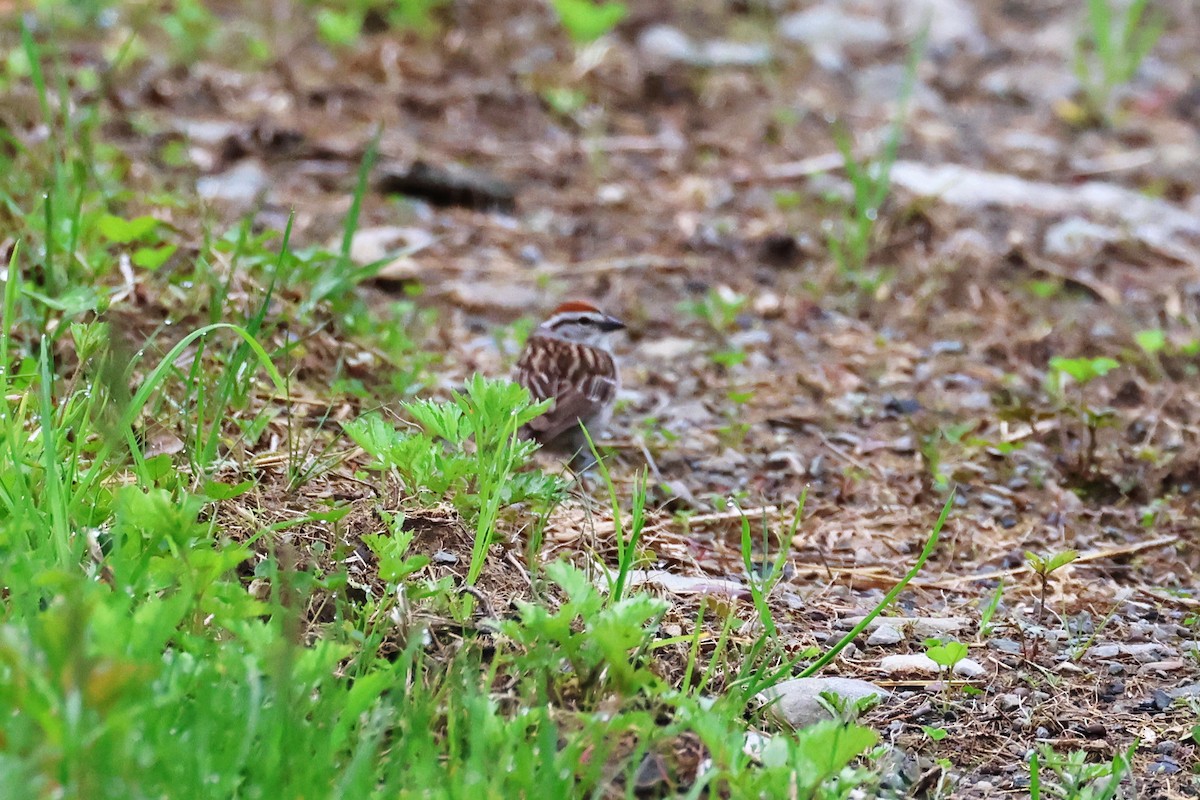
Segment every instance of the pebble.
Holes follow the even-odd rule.
[[[999,709],[1003,711],[1012,711],[1018,708],[1021,704],[1021,698],[1014,694],[1010,693],[1006,693],[998,696],[996,700],[996,704]]]
[[[1180,765],[1175,759],[1168,757],[1164,757],[1149,766],[1148,770],[1149,774],[1165,774],[1169,775],[1178,773],[1181,769]]]
[[[871,634],[867,640],[867,646],[887,646],[897,644],[903,640],[903,636],[900,631],[890,625],[879,625]]]
[[[1095,659],[1109,659],[1121,656],[1130,656],[1139,662],[1145,664],[1178,656],[1177,651],[1166,645],[1154,642],[1135,644],[1109,643],[1094,646],[1087,651],[1087,657]]]
[[[355,264],[366,265],[380,261],[402,250],[411,252],[422,249],[434,243],[435,237],[427,231],[419,228],[396,226],[377,226],[361,228],[355,233],[351,241],[350,258]],[[340,245],[340,236],[329,244],[331,250],[336,250]]]
[[[833,3],[822,5],[817,5],[800,12],[789,15],[780,20],[778,28],[781,37],[806,45],[819,66],[830,71],[841,71],[845,66],[846,58],[857,53],[870,53],[891,41],[891,33],[885,24],[876,18],[847,14]]]
[[[678,29],[668,25],[653,25],[642,32],[637,41],[639,52],[651,67],[661,67],[673,63],[686,63],[694,57],[694,47],[689,37]]]
[[[868,624],[868,631],[886,625],[906,632],[917,639],[936,638],[959,632],[970,625],[970,620],[964,617],[938,617],[928,618],[906,617],[877,617]],[[839,627],[846,629],[852,628],[861,622],[864,615],[844,617],[838,623]]]
[[[1093,258],[1099,255],[1106,245],[1119,239],[1121,235],[1119,231],[1109,227],[1095,223],[1078,216],[1072,216],[1049,227],[1044,235],[1043,248],[1046,255],[1053,257],[1079,261]]]
[[[259,194],[267,190],[270,185],[270,179],[262,166],[253,160],[243,160],[224,172],[199,178],[196,183],[196,189],[199,196],[205,200],[212,200],[236,204],[247,204],[255,201]]]
[[[927,655],[921,654],[898,654],[884,657],[880,662],[879,667],[888,674],[939,674],[943,668]],[[984,667],[972,659],[964,658],[953,665],[952,672],[957,676],[971,678],[984,674],[986,671]]]
[[[431,559],[433,563],[442,564],[457,564],[460,558],[455,554],[449,551],[444,550],[440,550],[433,554]]]
[[[544,257],[540,248],[533,244],[526,244],[520,249],[519,256],[524,263],[532,265],[537,265],[541,263]]]
[[[986,171],[951,163],[928,164],[901,160],[893,164],[891,175],[893,185],[901,190],[967,211],[1007,208],[1027,214],[1075,215],[1104,218],[1122,231],[1122,238],[1174,254],[1189,262],[1195,254],[1190,240],[1200,236],[1200,219],[1174,204],[1113,183],[1095,180],[1069,186],[1029,180],[1010,174]]]
[[[680,64],[708,68],[737,67],[761,67],[771,62],[773,55],[769,45],[762,42],[742,42],[724,39],[715,39],[696,43],[685,33],[670,25],[661,24],[648,27],[638,38],[638,50],[650,69],[661,69],[672,64]]]
[[[664,361],[673,361],[696,350],[698,345],[695,340],[688,338],[667,336],[641,344],[639,349],[643,357],[650,359],[658,359]]]
[[[927,25],[928,46],[935,51],[946,51],[957,48],[976,54],[983,53],[987,46],[987,40],[983,33],[975,6],[967,0],[900,0],[896,3],[902,35],[910,39],[916,38]]]
[[[1192,683],[1169,690],[1168,694],[1173,698],[1193,698],[1200,697],[1200,683]]]

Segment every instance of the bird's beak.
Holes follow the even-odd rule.
[[[611,316],[605,316],[599,324],[600,329],[605,332],[610,332],[620,330],[626,328],[626,325],[620,320]]]

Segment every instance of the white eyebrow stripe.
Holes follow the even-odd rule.
[[[554,315],[547,319],[543,324],[544,327],[553,328],[564,322],[581,322],[591,318],[591,314],[579,312],[564,312]]]

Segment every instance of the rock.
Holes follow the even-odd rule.
[[[193,144],[209,147],[216,147],[226,140],[236,135],[244,127],[237,122],[223,120],[185,119],[175,121],[173,127]]]
[[[1125,236],[1187,263],[1200,264],[1200,249],[1194,243],[1200,240],[1200,218],[1170,203],[1115,184],[1093,181],[1067,186],[1028,180],[1012,175],[981,170],[954,164],[929,165],[910,161],[896,161],[890,174],[894,186],[919,196],[936,198],[940,202],[972,212],[998,207],[1049,215],[1083,215],[1100,218],[1121,228]]]
[[[735,332],[728,337],[728,342],[732,347],[740,349],[750,349],[763,346],[770,345],[772,340],[769,331],[762,329],[753,329]]]
[[[1096,659],[1109,659],[1121,656],[1130,656],[1140,663],[1145,664],[1161,660],[1168,660],[1178,656],[1177,651],[1169,646],[1155,642],[1135,644],[1109,643],[1094,646],[1087,651],[1086,657]]]
[[[778,30],[784,38],[801,43],[807,46],[817,64],[828,71],[841,71],[845,66],[846,57],[855,53],[868,53],[891,41],[891,34],[887,27],[876,18],[849,14],[832,4],[814,6],[803,11],[789,15],[780,20]]]
[[[691,353],[697,349],[696,341],[688,338],[667,336],[653,341],[646,342],[640,345],[639,350],[643,357],[649,359],[658,359],[669,362]]]
[[[748,43],[722,39],[715,39],[696,44],[683,32],[672,26],[661,24],[646,28],[638,38],[638,49],[643,59],[651,69],[661,69],[672,64],[685,64],[691,66],[711,68],[732,67],[758,67],[768,64],[773,58],[770,46],[765,43]]]
[[[519,250],[519,257],[524,263],[535,266],[541,263],[545,259],[540,248],[533,244],[526,244]]]
[[[473,310],[486,310],[501,309],[514,312],[525,311],[536,306],[542,298],[542,292],[531,286],[524,286],[509,282],[468,280],[454,282],[450,287],[450,295],[460,305]]]
[[[918,639],[935,638],[957,633],[970,625],[970,620],[962,617],[928,618],[902,617],[877,617],[868,624],[868,630],[873,630],[881,626],[886,625],[905,632]],[[839,627],[847,629],[855,627],[862,620],[864,616],[853,616],[844,618],[838,622]]]
[[[746,732],[745,738],[743,744],[743,752],[758,763],[762,764],[762,757],[768,746],[772,742],[772,737],[763,734],[757,731],[751,730]]]
[[[1176,699],[1183,698],[1200,698],[1200,683],[1191,683],[1168,690],[1167,694],[1172,698]]]
[[[885,672],[889,674],[937,674],[941,671],[941,667],[925,654],[898,654],[887,656],[882,659],[879,666]]]
[[[955,664],[953,668],[954,674],[968,679],[978,677],[986,673],[986,669],[975,660],[969,658],[965,658]]]
[[[1000,694],[996,699],[996,706],[1002,711],[1010,712],[1016,710],[1021,704],[1021,698],[1014,694],[1010,693]]]
[[[395,226],[379,226],[358,229],[351,240],[350,257],[356,264],[364,265],[380,261],[386,258],[408,256],[433,244],[435,239],[428,231],[418,228]],[[334,252],[340,245],[341,235],[328,244],[329,248]]]
[[[627,187],[616,183],[609,183],[600,186],[597,190],[596,195],[596,200],[599,205],[608,206],[618,206],[622,205],[627,201],[629,194]]]
[[[783,310],[783,305],[779,296],[775,293],[771,291],[767,291],[760,294],[754,299],[752,307],[754,312],[761,317],[768,319],[773,319],[781,315]]]
[[[898,654],[884,657],[880,662],[880,668],[889,674],[930,674],[934,675],[942,673],[942,668],[928,656],[923,654]],[[956,663],[952,670],[953,674],[967,678],[972,678],[983,674],[987,671],[977,662],[968,658],[964,658]]]
[[[774,701],[767,713],[776,720],[797,729],[831,718],[829,711],[822,704],[820,696],[824,691],[841,696],[849,707],[863,698],[874,696],[885,700],[891,693],[867,681],[838,677],[823,678],[797,678],[784,681],[759,693],[756,698],[762,705]]]
[[[1149,774],[1163,774],[1168,775],[1178,773],[1181,769],[1179,763],[1173,758],[1165,756],[1146,768]]]
[[[627,577],[627,585],[631,587],[648,584],[657,586],[675,595],[692,595],[697,594],[726,596],[743,599],[751,597],[749,591],[737,581],[703,576],[688,576],[672,573],[665,570],[631,570]],[[600,587],[607,589],[608,581],[602,573],[598,578]]]
[[[753,43],[719,39],[705,41],[700,48],[699,58],[693,63],[697,66],[705,66],[714,68],[729,67],[759,67],[770,63],[774,57],[770,48],[766,43]]]
[[[1099,254],[1106,244],[1120,240],[1122,236],[1121,232],[1109,227],[1097,224],[1078,216],[1073,216],[1049,227],[1044,235],[1043,250],[1047,256],[1065,258],[1078,261],[1093,258]]]
[[[897,644],[903,640],[903,636],[900,631],[890,625],[878,625],[867,639],[868,646],[887,646]]]
[[[896,4],[901,31],[906,38],[915,39],[928,24],[928,44],[934,51],[946,51],[956,47],[972,53],[982,53],[987,45],[974,5],[966,0],[900,0]]]
[[[243,160],[224,172],[199,178],[196,183],[197,193],[202,199],[240,205],[250,205],[270,186],[270,180],[265,170],[256,160]]]
[[[671,26],[659,24],[648,27],[638,37],[637,46],[642,57],[651,68],[661,68],[673,63],[689,63],[695,56],[695,48],[689,37],[681,31]]]
[[[701,464],[704,468],[715,472],[731,474],[736,472],[748,463],[748,458],[742,453],[732,448],[727,448],[719,455],[704,459]]]
[[[999,67],[984,75],[977,84],[983,93],[1000,99],[1017,100],[1027,103],[1047,107],[1064,97],[1069,96],[1078,86],[1076,78],[1057,64],[1052,65],[1043,59],[1026,63],[1018,62]]]

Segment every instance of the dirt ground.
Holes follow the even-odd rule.
[[[524,0],[450,4],[438,12],[440,32],[427,36],[371,28],[354,47],[334,52],[318,42],[302,8],[254,12],[218,6],[229,29],[271,13],[278,59],[251,72],[215,57],[184,69],[154,57],[103,90],[104,138],[129,154],[132,181],[199,189],[220,228],[251,212],[259,229],[282,229],[294,208],[296,243],[337,243],[364,152],[378,131],[379,160],[363,205],[355,257],[412,246],[363,290],[379,308],[406,297],[435,312],[409,334],[438,357],[431,367],[441,390],[476,372],[505,376],[515,357],[509,325],[575,297],[592,299],[630,326],[617,347],[625,383],[610,444],[612,473],[626,490],[644,465],[653,476],[647,545],[658,567],[686,577],[743,579],[739,518],[728,498],[781,531],[805,486],[809,498],[776,601],[782,633],[801,647],[823,645],[881,598],[918,555],[951,487],[956,500],[936,554],[902,597],[897,614],[967,619],[959,635],[983,670],[974,695],[940,689],[929,676],[888,673],[883,656],[925,650],[919,638],[852,647],[826,673],[866,678],[898,693],[869,716],[870,724],[909,753],[952,762],[957,796],[1020,796],[1028,778],[1025,756],[1038,742],[1108,758],[1137,739],[1138,797],[1195,797],[1195,712],[1175,700],[1200,695],[1196,645],[1200,394],[1197,383],[1200,281],[1200,18],[1188,0],[1156,3],[1171,22],[1122,102],[1125,112],[1113,125],[1083,125],[1071,65],[1083,4],[1066,2],[940,3],[906,114],[889,199],[879,212],[870,260],[860,271],[841,270],[829,250],[849,189],[834,133],[843,124],[863,159],[879,153],[898,108],[914,17],[904,2],[838,3],[843,41],[814,46],[787,39],[783,18],[816,7],[762,2],[639,3],[611,35],[589,46],[572,46],[545,5]],[[549,527],[547,555],[608,551],[605,504],[583,496],[560,509]],[[325,333],[314,334],[296,391],[320,404],[334,361],[369,384],[379,360]],[[747,66],[670,56],[659,25],[690,38],[762,44],[768,57]],[[1109,374],[1056,396],[1047,386],[1051,358],[1101,357],[1120,362]],[[276,508],[304,509],[306,493],[366,503],[364,489],[334,469]],[[1051,578],[1045,608],[1024,554],[1081,553]],[[501,553],[490,568],[497,607],[520,588],[519,565]],[[695,620],[695,583],[672,593],[677,625]],[[687,310],[706,300],[732,308],[726,324]],[[311,418],[342,420],[364,410],[350,398]],[[187,163],[168,166],[159,156],[169,142],[186,142]],[[978,633],[981,610],[1003,585],[990,632]],[[1155,353],[1137,344],[1148,329],[1165,335]],[[94,44],[79,44],[78,59],[99,58]],[[181,209],[176,227],[201,233]],[[934,742],[921,725],[950,731]]]

